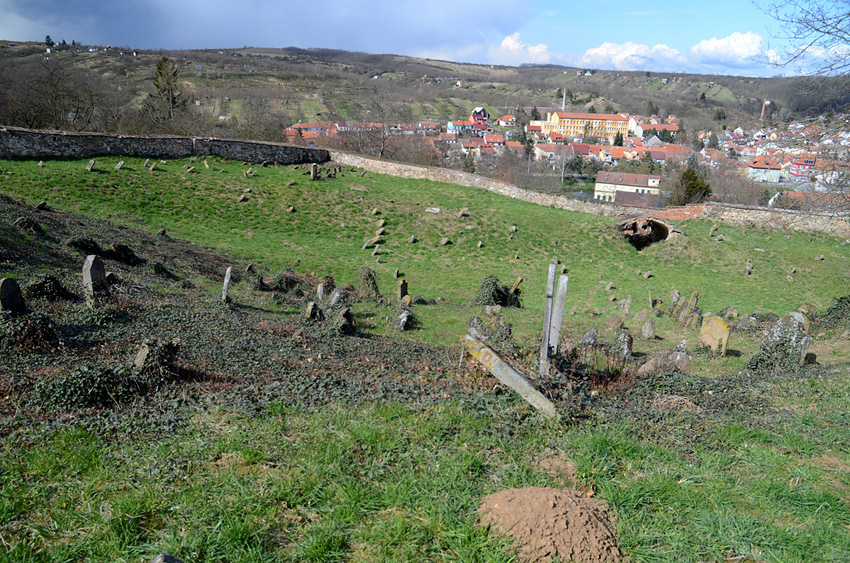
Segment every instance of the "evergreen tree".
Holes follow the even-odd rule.
[[[536,106],[535,105],[532,109],[530,116],[531,120],[541,120],[541,116]]]
[[[621,133],[617,133],[614,139],[613,145],[616,146],[623,146],[624,142],[624,139],[622,134]]]

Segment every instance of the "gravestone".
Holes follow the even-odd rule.
[[[725,320],[718,316],[710,316],[703,320],[699,336],[699,341],[701,345],[705,345],[713,351],[718,352],[722,356],[726,355],[727,346],[730,333],[730,329]]]
[[[483,247],[483,241],[479,240],[477,243],[477,248],[479,248],[479,249]]]
[[[745,275],[747,276],[751,276],[753,266],[752,261],[748,259],[745,271]]]
[[[378,229],[377,229],[375,233],[376,236],[380,236],[384,234],[385,233],[385,229],[386,228],[382,227]]]
[[[591,328],[586,332],[582,338],[579,343],[580,346],[593,348],[592,347],[596,346],[598,336],[598,332],[596,328]]]
[[[403,297],[401,301],[405,306],[409,306],[412,304],[413,300],[412,296],[408,294]]]
[[[623,326],[623,320],[618,316],[614,315],[609,318],[606,323],[606,328],[611,331],[617,330]]]
[[[411,244],[415,243],[417,239],[416,238],[414,235],[411,235],[408,242]]]
[[[402,279],[397,282],[397,299],[402,300],[408,293],[408,286],[406,280]]]
[[[329,299],[328,303],[327,308],[330,309],[336,306],[340,301],[342,297],[341,291],[336,287],[332,292]]]
[[[118,171],[123,167],[124,163],[124,161],[122,160],[115,165],[115,170]]]
[[[9,312],[13,317],[27,314],[27,307],[19,286],[16,280],[12,278],[4,278],[0,280],[0,312]]]
[[[446,238],[448,237],[444,237],[440,239],[439,244],[444,246],[446,245],[450,245],[451,243],[450,239]]]
[[[433,214],[439,214],[441,210],[439,209],[441,208],[433,207],[429,207],[425,209],[425,212]]]
[[[89,161],[86,167],[87,171],[90,172],[93,170],[96,161],[93,159]]]
[[[307,319],[314,320],[322,320],[323,316],[323,313],[319,306],[315,303],[317,302],[310,301],[307,306],[305,311],[305,315]]]
[[[149,173],[151,173],[155,170],[157,166],[157,162],[154,162],[149,168]]]
[[[229,303],[231,300],[228,294],[231,278],[232,272],[232,268],[228,267],[225,275],[222,290],[221,298],[223,303]]]
[[[626,316],[630,314],[632,300],[630,296],[629,298],[620,301],[619,307],[621,314]]]
[[[680,343],[676,345],[671,353],[668,357],[668,360],[679,370],[683,371],[688,366],[690,359],[690,355],[687,346],[687,339],[683,339]]]
[[[676,305],[681,297],[678,291],[674,289],[670,293],[670,297],[669,314],[672,316]]]
[[[380,244],[375,244],[375,246],[371,254],[373,256],[377,256],[379,252]]]
[[[622,359],[630,358],[633,354],[633,337],[625,330],[621,330],[618,334],[614,351],[616,356]]]
[[[89,307],[94,307],[101,298],[108,296],[108,286],[106,280],[105,270],[103,262],[95,255],[88,255],[82,268],[83,286],[86,302]]]
[[[310,176],[311,180],[317,180],[319,176],[318,165],[314,163],[310,165]]]
[[[641,337],[646,340],[654,340],[656,336],[656,333],[654,321],[651,319],[647,319],[644,324],[641,331]]]
[[[786,370],[796,370],[804,361],[812,339],[807,332],[805,318],[802,314],[790,314],[771,325],[766,332],[759,350],[746,364],[745,371],[766,372],[776,372]]]
[[[459,211],[458,216],[458,218],[462,218],[469,217],[470,215],[468,208],[463,208]]]
[[[324,298],[325,288],[324,283],[319,283],[317,287],[316,294],[317,292],[317,301],[321,302]]]
[[[384,219],[380,219],[377,223],[377,227],[380,228],[384,227],[386,226],[386,222]]]

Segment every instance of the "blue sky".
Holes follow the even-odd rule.
[[[0,39],[41,41],[48,33],[53,39],[148,49],[263,47],[323,47],[375,53],[390,53],[489,64],[549,63],[591,68],[768,76],[794,74],[794,70],[763,63],[777,58],[776,25],[747,0],[711,0],[707,2],[645,1],[463,0],[430,0],[414,3],[395,0],[324,0],[318,3],[277,0],[0,0]]]

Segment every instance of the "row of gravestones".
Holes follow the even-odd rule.
[[[88,255],[82,267],[82,283],[86,302],[89,307],[94,307],[105,299],[109,297],[109,292],[105,269],[102,261],[96,255]],[[4,312],[13,316],[22,316],[28,314],[28,308],[20,288],[16,280],[12,278],[2,278],[0,282],[0,312]]]

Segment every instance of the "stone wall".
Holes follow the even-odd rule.
[[[823,232],[844,238],[850,238],[850,213],[813,213],[771,208],[748,207],[717,203],[699,204],[662,209],[627,207],[572,198],[561,195],[539,193],[485,177],[455,170],[417,166],[381,160],[331,150],[331,157],[337,163],[358,167],[372,172],[405,178],[422,179],[450,183],[482,189],[512,198],[555,208],[621,218],[637,215],[647,215],[670,221],[677,221],[701,218],[746,227],[762,227],[813,232]]]
[[[318,163],[327,162],[330,158],[328,151],[274,143],[168,136],[137,136],[31,130],[11,127],[0,128],[0,158],[91,158],[103,156],[119,156],[149,158],[182,158],[192,156],[214,156],[253,163],[276,162],[281,164]]]

